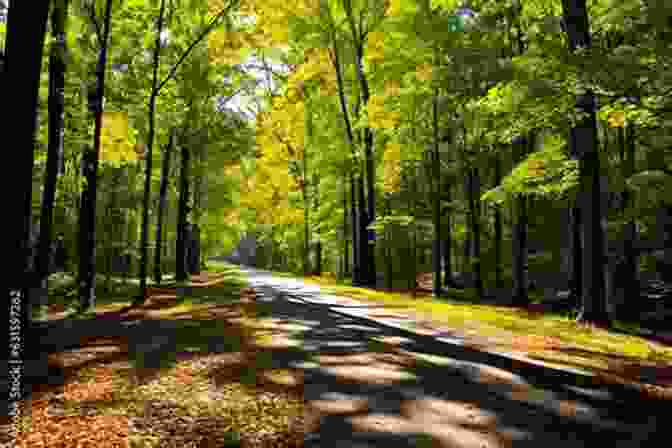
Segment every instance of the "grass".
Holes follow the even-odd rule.
[[[319,277],[306,277],[307,282],[320,285],[323,292],[391,306],[397,312],[401,310],[420,319],[465,335],[482,336],[488,338],[491,347],[524,352],[533,357],[541,358],[550,363],[569,364],[588,369],[606,369],[617,370],[625,364],[638,363],[645,365],[672,364],[672,348],[635,336],[577,324],[572,316],[566,315],[532,313],[528,311],[509,307],[474,303],[474,293],[468,290],[460,291],[450,290],[450,297],[442,297],[439,301],[426,294],[418,294],[414,297],[409,294],[366,289],[336,284],[331,278]],[[633,332],[633,326],[617,322],[615,327],[626,332]],[[580,347],[581,351],[567,350]]]

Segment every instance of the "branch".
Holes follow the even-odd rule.
[[[156,87],[155,95],[157,95],[167,82],[173,79],[178,69],[191,52],[218,24],[219,20],[230,11],[237,2],[232,0],[227,7],[223,9],[215,16],[201,33],[190,45],[177,62],[171,69],[171,70],[164,80]]]

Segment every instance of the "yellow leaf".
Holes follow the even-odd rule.
[[[386,3],[387,3],[386,14],[388,16],[395,16],[400,14],[401,10],[401,0],[387,0]]]
[[[384,60],[384,54],[385,46],[384,48],[385,33],[378,31],[373,31],[368,34],[367,41],[367,49],[365,57],[368,63],[373,63]]]
[[[101,160],[113,162],[126,161],[133,161],[138,159],[137,154],[129,140],[129,125],[127,112],[103,112],[102,120],[101,145]]]
[[[609,114],[608,120],[607,120],[610,127],[615,128],[621,127],[625,127],[626,121],[626,115],[624,111],[614,111]]]
[[[428,82],[432,80],[433,76],[433,67],[429,64],[424,64],[417,67],[415,73],[417,80]]]

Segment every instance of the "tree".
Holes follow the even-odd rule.
[[[12,161],[13,183],[7,186],[13,191],[6,199],[6,206],[8,226],[3,233],[6,256],[13,261],[8,265],[3,284],[3,318],[8,324],[1,360],[6,360],[8,372],[24,368],[20,364],[28,365],[24,362],[36,356],[33,343],[28,339],[29,305],[27,294],[30,280],[27,270],[27,261],[29,230],[31,219],[32,182],[40,75],[45,34],[50,2],[44,0],[35,2],[12,1],[9,6],[3,75],[3,89],[22,99],[11,107],[3,107],[2,125],[5,130],[4,135],[12,135],[13,156]],[[17,402],[26,391],[22,390],[17,397],[11,391],[6,403]]]
[[[190,151],[188,145],[188,140],[183,137],[180,141],[181,155],[181,165],[179,195],[178,211],[177,232],[176,274],[175,277],[177,282],[182,282],[188,279],[187,260],[188,229],[189,197],[190,163]]]
[[[58,177],[63,163],[63,151],[65,84],[66,58],[67,47],[66,40],[66,23],[68,12],[69,0],[57,0],[52,8],[51,25],[52,42],[49,66],[49,131],[47,163],[41,208],[39,249],[36,267],[35,279],[39,297],[37,301],[41,304],[46,303],[47,287],[46,283],[51,265],[54,204]]]
[[[106,0],[102,31],[100,31],[98,20],[93,12],[94,4],[91,4],[92,11],[91,18],[96,28],[96,32],[100,45],[99,54],[96,67],[95,84],[89,93],[89,106],[94,118],[94,132],[92,145],[85,147],[82,157],[82,163],[85,181],[82,191],[79,225],[79,278],[80,310],[84,311],[95,307],[96,245],[96,212],[98,181],[98,171],[101,143],[102,127],[108,47],[112,12],[112,0]]]
[[[146,284],[148,257],[147,243],[148,239],[149,215],[149,199],[151,192],[152,155],[155,133],[155,116],[156,100],[158,93],[159,74],[160,58],[162,46],[162,35],[164,24],[164,17],[166,6],[165,0],[161,0],[159,11],[157,18],[155,42],[152,59],[152,81],[148,104],[148,131],[145,161],[146,165],[143,207],[142,239],[140,273],[140,295],[135,302],[144,302],[146,294]],[[161,248],[158,244],[155,250],[160,252]]]
[[[175,78],[178,70],[196,47],[200,43],[218,26],[221,20],[238,4],[238,0],[231,0],[215,14],[183,52],[163,79],[159,82],[159,74],[162,40],[161,34],[164,24],[165,0],[161,0],[157,22],[155,45],[152,58],[152,81],[148,104],[148,128],[145,158],[145,174],[143,196],[143,208],[140,247],[141,256],[139,274],[140,279],[139,294],[134,301],[134,305],[140,305],[146,300],[147,290],[149,227],[149,218],[151,191],[151,181],[153,154],[153,148],[155,133],[155,110],[157,98],[166,84]]]
[[[610,326],[610,318],[607,311],[604,284],[604,237],[602,225],[600,166],[597,142],[597,128],[595,108],[595,98],[592,91],[577,94],[576,106],[584,115],[571,129],[570,148],[579,158],[579,167],[580,187],[579,191],[583,222],[582,231],[584,247],[582,260],[583,272],[582,308],[577,320],[581,322]],[[591,44],[588,15],[585,0],[563,0],[564,23],[570,47],[573,52],[590,50]]]
[[[168,143],[163,152],[163,162],[161,174],[161,182],[159,194],[159,203],[157,213],[156,242],[156,246],[154,262],[154,279],[157,284],[160,284],[162,279],[162,271],[161,260],[163,249],[163,223],[165,212],[167,197],[171,158],[173,150],[173,144],[174,132],[171,132]]]

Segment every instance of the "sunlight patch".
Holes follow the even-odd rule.
[[[364,381],[373,384],[391,384],[402,381],[409,380],[417,380],[417,376],[409,372],[402,371],[396,366],[389,365],[385,368],[380,365],[372,366],[356,366],[349,365],[347,366],[337,366],[323,367],[324,371],[339,377],[360,381]]]
[[[419,422],[446,422],[452,424],[480,426],[483,427],[492,427],[496,425],[497,419],[495,414],[481,409],[474,404],[455,401],[450,401],[433,398],[422,398],[402,404],[402,414]]]
[[[369,432],[406,433],[415,432],[416,428],[414,424],[407,419],[389,414],[383,413],[377,414],[369,414],[361,416],[357,416],[348,418],[347,421],[351,423],[355,431]]]
[[[419,422],[412,426],[414,430],[425,433],[435,438],[437,442],[436,446],[445,446],[465,448],[493,448],[502,446],[495,435],[465,428],[458,425],[441,422]]]

